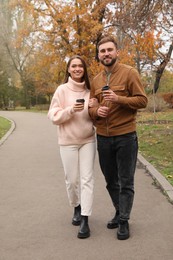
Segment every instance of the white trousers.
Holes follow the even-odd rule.
[[[68,197],[70,206],[75,207],[81,204],[81,215],[90,216],[92,212],[93,197],[94,179],[94,163],[96,151],[96,142],[91,142],[93,143],[89,143],[81,145],[60,146],[60,153],[62,161],[65,174],[65,180],[67,192]]]

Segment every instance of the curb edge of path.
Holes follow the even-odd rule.
[[[141,165],[150,175],[155,182],[156,184],[168,198],[169,202],[173,204],[173,187],[160,172],[156,170],[154,166],[147,161],[142,155],[138,153],[138,161]]]
[[[162,191],[168,198],[169,202],[173,204],[173,187],[160,172],[156,170],[154,166],[147,161],[139,152],[138,155],[138,161],[142,168],[143,168],[149,173],[152,178],[156,183]],[[11,122],[11,127],[7,133],[0,139],[0,146],[3,144],[16,128],[16,125],[14,121],[8,118],[3,116],[5,118]]]
[[[16,125],[14,121],[6,117],[2,116],[4,118],[11,122],[11,127],[8,131],[0,140],[0,146],[3,144],[12,133],[15,129],[16,127]]]

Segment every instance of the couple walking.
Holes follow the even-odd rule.
[[[134,195],[134,176],[136,165],[138,149],[138,142],[137,138],[135,117],[138,109],[146,107],[147,99],[138,72],[133,68],[118,62],[118,58],[119,52],[116,40],[111,36],[104,36],[97,45],[98,51],[99,59],[105,68],[92,80],[91,87],[88,77],[86,63],[80,56],[75,56],[71,57],[67,64],[64,84],[60,85],[54,93],[48,113],[48,117],[54,124],[58,126],[58,140],[60,148],[60,153],[65,174],[65,181],[69,203],[74,209],[72,220],[73,225],[80,226],[77,234],[78,238],[86,238],[90,236],[90,230],[88,221],[88,217],[92,214],[94,179],[93,172],[96,149],[96,137],[97,139],[97,148],[101,170],[105,178],[107,189],[115,209],[115,214],[111,220],[106,224],[108,229],[118,228],[117,237],[120,240],[128,239],[130,235],[129,228],[129,221],[133,203]]]

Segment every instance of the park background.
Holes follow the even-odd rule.
[[[53,94],[58,85],[63,82],[66,63],[69,57],[74,54],[81,54],[86,61],[88,68],[90,80],[100,71],[101,67],[98,61],[96,45],[104,33],[110,33],[116,36],[120,49],[120,62],[136,67],[142,79],[149,102],[146,109],[139,111],[137,119],[140,151],[145,157],[150,162],[164,175],[169,182],[173,185],[173,142],[171,137],[173,133],[173,52],[173,0],[119,0],[115,1],[101,0],[92,1],[72,0],[61,1],[51,0],[0,0],[0,36],[1,40],[0,53],[0,110],[19,110],[24,109],[28,111],[47,111]],[[0,117],[1,137],[9,127],[9,122]]]

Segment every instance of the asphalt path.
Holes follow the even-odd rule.
[[[113,217],[114,211],[109,197],[105,187],[105,182],[100,170],[97,157],[95,163],[95,186],[93,212],[89,220],[91,232],[91,237],[83,240],[77,238],[78,227],[72,226],[71,221],[73,210],[68,203],[64,180],[64,175],[57,142],[56,131],[56,127],[48,120],[46,115],[42,113],[34,113],[10,111],[0,111],[0,115],[9,118],[15,122],[14,127],[7,139],[3,141],[0,146],[0,260],[95,260],[173,260],[173,206],[168,200],[166,196],[153,184],[153,180],[149,174],[138,164],[135,176],[135,197],[134,204],[129,223],[131,236],[128,240],[122,241],[117,240],[116,235],[116,229],[112,230],[107,230],[106,225],[107,221]]]

